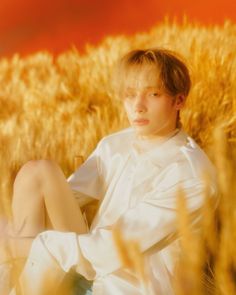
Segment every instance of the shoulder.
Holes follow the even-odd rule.
[[[204,177],[205,173],[209,177],[213,178],[214,181],[216,176],[216,171],[214,166],[212,162],[210,160],[206,153],[196,142],[193,138],[187,135],[186,138],[186,143],[180,147],[179,153],[180,152],[185,163],[185,167],[194,179],[195,178],[200,178]]]
[[[187,134],[184,130],[182,130],[163,147],[161,153],[161,157],[157,155],[156,162],[157,166],[159,164],[162,172],[166,179],[168,178],[168,182],[175,184],[187,180],[194,180],[194,182],[201,182],[205,181],[206,176],[211,183],[215,185],[216,181],[216,170],[213,164],[203,149],[196,143],[194,139]]]
[[[206,153],[196,142],[192,137],[188,136],[187,135],[186,142],[184,145],[180,147],[179,152],[181,154],[180,158],[183,160],[179,162],[178,168],[180,172],[184,177],[183,178],[188,181],[186,183],[187,187],[192,186],[196,187],[201,186],[204,190],[207,182],[208,191],[211,191],[212,195],[217,195],[218,188],[217,187],[217,178],[216,169]]]
[[[183,131],[173,140],[171,148],[168,150],[167,148],[162,154],[162,161],[158,160],[159,163],[161,163],[161,169],[159,175],[156,177],[159,181],[158,185],[158,189],[162,191],[166,190],[167,188],[171,188],[178,187],[178,185],[182,185],[184,189],[194,188],[197,192],[197,187],[201,187],[204,189],[207,177],[208,186],[214,194],[217,190],[216,170],[213,164],[203,149],[197,144],[193,138]]]

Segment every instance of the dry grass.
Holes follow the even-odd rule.
[[[221,26],[204,27],[185,21],[180,25],[166,21],[147,32],[129,37],[106,38],[97,48],[88,45],[86,54],[82,56],[75,48],[55,58],[48,52],[42,52],[23,58],[16,54],[13,59],[0,59],[0,81],[2,86],[0,90],[0,155],[1,161],[0,172],[1,214],[10,216],[10,204],[13,180],[21,165],[31,159],[48,158],[57,161],[67,176],[73,171],[77,156],[82,155],[86,158],[93,149],[100,138],[107,134],[127,126],[127,121],[120,103],[116,98],[110,86],[113,65],[119,56],[131,49],[161,46],[177,51],[185,57],[192,73],[193,87],[184,110],[180,113],[185,130],[207,151],[210,158],[216,163],[221,194],[220,202],[216,218],[209,200],[206,202],[204,222],[200,238],[185,239],[183,246],[188,253],[185,263],[190,271],[184,281],[188,280],[188,286],[194,286],[199,294],[210,294],[209,288],[215,294],[235,294],[236,255],[235,250],[235,198],[236,194],[235,175],[236,135],[236,62],[235,58],[236,42],[236,25],[228,22]],[[190,255],[194,252],[190,249],[200,249],[202,254],[197,259]],[[182,284],[183,276],[178,287],[178,294],[186,294]],[[183,221],[182,225],[187,236],[193,234],[187,230],[187,223]],[[213,136],[216,126],[221,126],[220,132]],[[202,273],[207,273],[204,285],[201,279]]]

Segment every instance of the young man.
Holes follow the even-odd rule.
[[[115,85],[117,93],[123,102],[131,127],[103,138],[98,144],[95,150],[79,169],[68,178],[68,183],[75,196],[81,203],[87,198],[94,198],[100,200],[100,206],[91,226],[86,233],[77,234],[72,232],[48,231],[41,233],[34,241],[26,264],[20,279],[20,284],[24,294],[41,294],[45,281],[51,288],[63,278],[65,272],[73,268],[86,279],[93,280],[92,295],[144,294],[134,273],[130,270],[122,266],[111,231],[115,227],[119,227],[125,238],[138,240],[145,259],[145,265],[154,293],[166,295],[173,294],[172,278],[175,264],[172,254],[178,251],[178,240],[169,239],[176,231],[176,199],[179,186],[185,191],[187,204],[189,212],[196,212],[202,205],[205,186],[203,176],[206,172],[209,177],[209,190],[213,197],[216,193],[215,170],[206,155],[191,137],[184,132],[179,119],[179,111],[183,107],[191,85],[188,69],[182,60],[173,52],[162,49],[148,49],[129,52],[119,61],[115,75]]]

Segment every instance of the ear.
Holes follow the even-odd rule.
[[[175,102],[175,106],[176,110],[179,110],[184,106],[186,99],[185,95],[181,94],[178,94],[176,97]]]

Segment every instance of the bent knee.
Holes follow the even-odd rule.
[[[40,173],[40,175],[45,176],[49,174],[52,175],[54,173],[58,172],[60,169],[59,165],[55,162],[56,161],[43,159],[37,161],[38,169]]]
[[[14,183],[14,187],[17,184],[24,182],[27,180],[32,180],[32,177],[35,177],[37,169],[38,169],[38,161],[36,160],[31,160],[27,162],[20,168],[20,169],[17,174]]]
[[[51,160],[43,159],[39,159],[41,160],[33,160],[26,163],[23,167],[25,167],[25,170],[27,170],[31,172],[33,170],[38,172],[41,173],[51,172],[52,170],[59,169],[59,167],[57,163],[55,161]]]
[[[31,171],[32,169],[36,169],[35,168],[38,164],[39,161],[37,160],[31,160],[27,162],[23,165],[22,166],[20,170],[21,171]]]
[[[27,162],[22,166],[17,175],[14,182],[14,186],[19,183],[24,182],[27,180],[32,181],[32,177],[34,179],[39,179],[48,172],[52,173],[52,169],[53,170],[59,169],[59,166],[54,161],[50,160],[46,160],[42,159],[43,160],[31,160]]]

